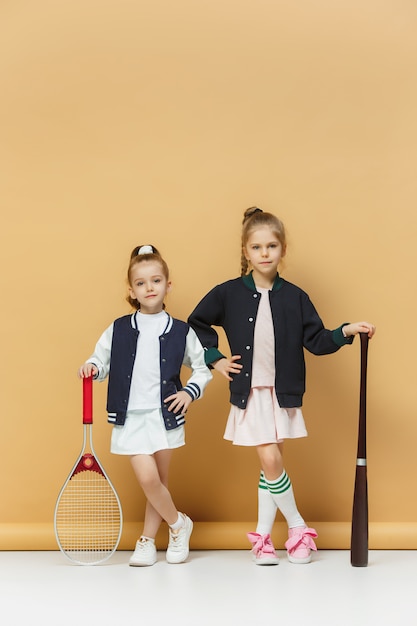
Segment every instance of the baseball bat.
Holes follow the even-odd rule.
[[[351,532],[351,565],[357,567],[366,567],[368,564],[368,492],[367,469],[367,435],[366,431],[367,423],[366,407],[367,397],[366,389],[367,385],[367,369],[368,347],[369,338],[367,333],[360,333],[361,353],[360,392],[359,414],[358,437],[356,467],[353,501],[352,523]]]

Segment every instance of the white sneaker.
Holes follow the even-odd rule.
[[[155,543],[146,537],[142,537],[137,541],[135,550],[129,561],[129,566],[150,566],[154,564],[157,560],[157,553]]]
[[[189,554],[189,542],[193,527],[193,523],[191,519],[184,514],[180,514],[184,517],[185,525],[177,531],[174,531],[169,527],[169,542],[166,554],[166,559],[168,563],[175,564],[181,563],[185,561]]]

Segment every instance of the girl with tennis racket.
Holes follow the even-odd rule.
[[[164,298],[171,288],[168,266],[154,246],[137,246],[132,252],[128,269],[128,301],[136,312],[117,319],[104,331],[97,343],[93,354],[78,370],[80,379],[92,376],[101,382],[108,376],[107,410],[109,423],[113,424],[111,453],[130,456],[134,471],[147,499],[143,530],[129,563],[133,566],[151,566],[157,561],[155,538],[161,523],[164,519],[169,527],[169,540],[166,556],[167,563],[181,563],[187,559],[193,524],[190,518],[177,510],[168,488],[168,473],[173,450],[185,444],[184,424],[186,412],[192,401],[201,397],[212,375],[205,364],[203,348],[194,331],[184,322],[173,318],[165,311]],[[191,368],[191,376],[184,387],[180,382],[180,372],[183,364]]]

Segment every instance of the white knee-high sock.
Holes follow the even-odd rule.
[[[297,507],[292,486],[290,479],[284,470],[282,474],[277,479],[270,481],[265,479],[266,484],[271,495],[276,505],[282,513],[288,524],[289,528],[305,526],[305,523],[298,510]]]
[[[262,535],[267,534],[271,534],[276,515],[277,507],[266,483],[263,470],[261,472],[258,487],[258,519],[256,532]]]

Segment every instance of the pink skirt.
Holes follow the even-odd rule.
[[[251,389],[246,408],[242,410],[232,404],[225,430],[224,439],[231,441],[236,445],[245,446],[255,446],[264,444],[281,442],[286,439],[298,438],[308,436],[301,408],[281,408],[278,403],[274,387],[257,387]]]

